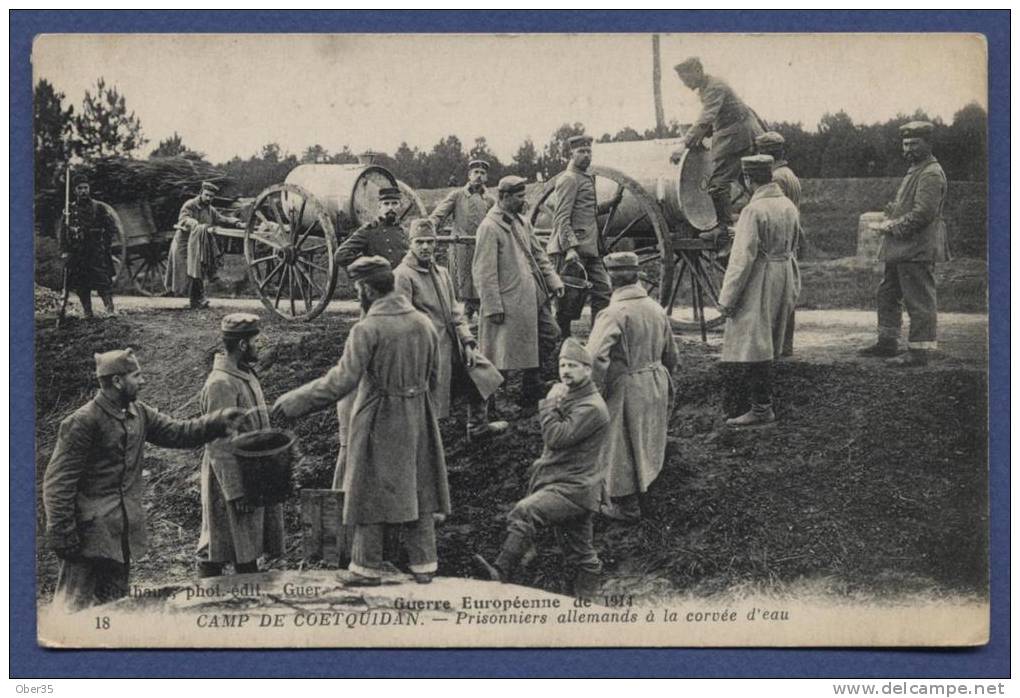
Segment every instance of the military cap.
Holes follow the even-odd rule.
[[[501,193],[511,194],[524,191],[527,181],[525,178],[513,175],[508,175],[499,180],[497,190]]]
[[[383,257],[376,255],[362,257],[356,260],[347,267],[347,273],[351,281],[359,281],[383,273],[392,273],[392,269],[390,263]]]
[[[568,147],[572,150],[581,147],[590,147],[594,141],[591,136],[581,134],[583,135],[576,135],[569,137],[567,141]]]
[[[409,235],[409,239],[426,238],[435,238],[437,235],[435,227],[432,221],[426,218],[414,219],[410,225]]]
[[[913,138],[917,138],[930,139],[934,131],[934,124],[924,121],[913,121],[908,123],[904,124],[899,127],[900,136],[902,139]]]
[[[634,252],[624,251],[622,252],[616,252],[605,256],[604,260],[604,264],[607,270],[612,271],[640,271],[639,258]]]
[[[487,161],[479,159],[473,159],[468,164],[468,170],[477,169],[479,168],[488,171],[490,167],[490,165]]]
[[[746,156],[741,158],[741,163],[742,171],[749,174],[754,173],[771,173],[774,162],[774,158],[771,155],[759,154],[758,155]]]
[[[393,200],[399,201],[401,198],[401,193],[398,187],[384,187],[379,190],[379,197],[380,201]]]
[[[228,314],[222,318],[220,328],[223,336],[240,337],[252,336],[260,333],[260,322],[258,314],[239,312]]]
[[[674,70],[678,73],[684,75],[700,74],[703,73],[703,67],[699,58],[695,57],[691,57],[674,66]]]
[[[215,194],[219,192],[219,187],[211,182],[207,181],[203,181],[201,185],[201,191],[208,191]]]
[[[89,184],[89,179],[86,173],[82,172],[80,173],[75,173],[72,178],[72,186],[76,187],[81,184]]]
[[[785,145],[785,138],[779,133],[775,131],[769,131],[762,134],[755,139],[755,143],[758,148],[777,148]]]
[[[568,337],[563,343],[560,349],[559,356],[560,359],[565,359],[591,366],[593,362],[590,354],[582,344],[575,337]]]
[[[97,377],[128,374],[141,368],[131,348],[127,348],[100,353],[94,353]]]

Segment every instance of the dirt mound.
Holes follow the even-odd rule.
[[[779,424],[752,432],[732,432],[723,427],[722,398],[731,380],[720,371],[714,351],[697,343],[684,343],[666,466],[647,497],[648,518],[634,527],[598,520],[595,539],[607,566],[607,588],[646,595],[678,591],[705,593],[742,588],[781,591],[804,580],[823,580],[834,593],[985,592],[987,535],[986,375],[946,360],[926,370],[898,373],[877,364],[821,366],[796,362],[783,363],[777,372]],[[74,321],[58,334],[46,323],[37,331],[37,465],[40,476],[52,449],[57,421],[92,394],[91,352],[127,344],[139,347],[150,380],[145,400],[180,416],[197,411],[190,399],[200,389],[217,344],[217,312],[158,311],[92,323]],[[438,530],[442,576],[474,576],[472,553],[495,554],[504,536],[506,512],[526,493],[527,470],[542,448],[537,421],[500,397],[495,415],[513,420],[512,432],[489,444],[469,443],[463,437],[463,407],[443,426],[454,512]],[[197,477],[201,451],[173,451],[148,447],[146,458],[151,553],[134,565],[136,582],[153,583],[189,575],[200,519]],[[310,324],[269,324],[260,375],[268,400],[325,372],[338,358],[352,318],[329,314]],[[328,410],[301,421],[297,430],[305,457],[295,476],[300,487],[328,487],[337,450],[335,412]],[[554,537],[544,534],[537,561],[515,581],[557,592],[570,590]],[[274,569],[301,565],[297,500],[286,503],[288,553]],[[40,550],[40,594],[51,590],[56,560]]]

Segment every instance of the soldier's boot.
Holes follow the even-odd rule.
[[[257,559],[256,561],[241,563],[234,563],[234,569],[236,574],[252,574],[260,572],[259,571]]]
[[[930,352],[926,350],[909,349],[906,353],[887,360],[886,364],[897,367],[919,367],[928,365],[930,357]]]
[[[857,355],[864,357],[893,357],[899,355],[898,342],[895,337],[879,337],[878,341],[874,345],[858,350]]]
[[[200,578],[204,578],[220,576],[223,574],[223,564],[219,562],[202,561],[198,561],[197,566],[197,573]]]
[[[601,510],[601,513],[608,518],[627,523],[636,523],[641,519],[642,513],[638,495],[634,494],[621,497],[614,497],[609,505],[604,506]]]
[[[469,441],[482,440],[504,433],[509,429],[509,422],[502,420],[488,422],[488,400],[479,400],[468,404],[467,435]]]
[[[579,569],[576,573],[573,582],[573,592],[575,597],[586,600],[592,600],[596,598],[601,587],[601,574],[583,569]]]
[[[765,404],[760,404],[752,403],[751,409],[741,416],[726,420],[726,425],[730,427],[741,428],[760,426],[777,421],[771,403]]]
[[[82,306],[84,319],[94,319],[94,314],[92,306],[91,290],[87,289],[75,291]]]
[[[104,304],[106,315],[113,316],[117,315],[114,305],[113,296],[111,292],[100,293],[100,296]]]
[[[188,284],[190,308],[195,309],[201,309],[209,307],[209,302],[205,299],[204,290],[204,285],[201,279],[193,277],[188,277]]]
[[[523,559],[533,548],[530,541],[519,533],[509,532],[501,550],[494,563],[490,564],[481,554],[474,554],[473,559],[480,571],[492,581],[507,582]]]
[[[732,205],[730,200],[729,192],[711,192],[711,197],[717,216],[717,227],[698,236],[703,240],[710,241],[716,245],[717,249],[726,250],[732,237]]]

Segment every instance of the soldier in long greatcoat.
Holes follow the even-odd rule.
[[[937,302],[934,272],[935,264],[950,260],[945,222],[942,215],[947,186],[945,173],[932,153],[931,142],[934,126],[928,122],[911,122],[900,127],[903,153],[910,166],[888,212],[888,220],[880,225],[881,241],[878,258],[885,263],[883,278],[877,293],[878,317],[878,343],[858,353],[865,356],[896,356],[889,363],[900,366],[919,366],[927,363],[930,355],[937,347]],[[910,319],[907,355],[897,356],[904,304]]]
[[[562,296],[564,286],[526,220],[520,215],[525,205],[525,179],[509,175],[499,182],[499,203],[489,211],[477,232],[473,266],[474,282],[480,296],[479,342],[481,351],[500,371],[523,370],[522,402],[533,405],[545,393],[540,369],[553,359],[559,332],[551,308],[551,299]]]
[[[745,183],[753,192],[737,223],[730,260],[727,267],[719,299],[719,310],[726,318],[721,361],[745,364],[752,408],[745,414],[727,421],[730,426],[742,427],[775,421],[772,405],[772,363],[780,357],[787,323],[800,291],[800,277],[795,255],[800,233],[798,210],[772,179],[773,158],[767,154],[742,158]]]
[[[204,577],[221,575],[225,563],[233,564],[235,573],[253,573],[258,571],[258,559],[261,555],[278,556],[284,552],[284,531],[282,503],[257,507],[245,490],[241,469],[225,438],[206,444],[201,467],[202,527],[198,545],[199,575]],[[246,426],[251,430],[268,428],[271,424],[259,379],[252,368],[259,355],[254,339],[259,333],[259,316],[248,313],[233,313],[222,318],[221,327],[226,353],[215,355],[212,369],[201,392],[200,403],[203,413],[210,413],[226,407],[238,407],[248,415]]]
[[[193,420],[176,420],[136,399],[145,382],[140,365],[131,349],[95,354],[96,372],[100,388],[96,396],[61,422],[54,451],[46,468],[42,488],[48,544],[61,560],[53,606],[69,613],[127,596],[130,565],[147,553],[146,516],[142,501],[145,485],[142,468],[145,442],[168,448],[194,448],[232,431],[243,412],[231,407]]]
[[[586,347],[593,360],[593,377],[607,403],[611,417],[610,427],[598,460],[607,470],[607,491],[614,504],[605,513],[614,518],[633,520],[640,517],[639,498],[657,478],[664,464],[668,423],[674,396],[671,374],[678,362],[678,353],[667,314],[660,304],[651,298],[638,281],[639,259],[632,251],[609,254],[605,260],[614,288],[610,304],[597,318]]]
[[[111,254],[112,243],[118,239],[119,233],[112,211],[108,205],[92,198],[90,194],[90,183],[85,175],[77,173],[72,180],[75,197],[69,203],[68,217],[62,218],[58,234],[58,247],[67,267],[67,288],[74,291],[79,298],[86,318],[93,318],[91,294],[94,289],[100,296],[108,314],[115,314],[112,290],[115,271]]]
[[[487,191],[486,184],[489,167],[489,162],[475,159],[468,163],[468,184],[448,193],[429,216],[436,230],[440,230],[445,219],[452,216],[452,235],[474,238],[477,230],[489,209],[495,205],[495,200]],[[456,244],[450,246],[449,263],[457,296],[465,305],[465,313],[469,319],[478,311],[479,297],[473,283],[472,272],[473,246]]]
[[[505,431],[509,427],[505,421],[488,423],[485,408],[487,399],[503,381],[499,373],[477,348],[477,342],[469,327],[460,302],[456,298],[453,281],[448,270],[434,261],[437,239],[435,229],[430,219],[419,219],[412,223],[410,233],[411,249],[394,272],[396,290],[406,295],[414,307],[430,318],[439,338],[439,355],[437,388],[431,395],[438,419],[444,419],[450,415],[451,402],[454,396],[464,396],[469,402],[468,434],[473,438],[481,438]]]
[[[704,138],[712,136],[710,155],[712,167],[707,190],[714,204],[718,221],[718,229],[701,234],[703,238],[721,240],[720,233],[725,232],[728,237],[732,223],[732,203],[731,184],[740,180],[741,172],[741,158],[754,152],[755,139],[765,131],[757,114],[740,99],[729,85],[719,78],[706,74],[699,59],[692,57],[673,67],[684,85],[697,92],[702,105],[701,113],[684,137],[685,148],[698,147]]]
[[[351,329],[338,364],[321,378],[286,393],[275,401],[271,415],[275,424],[328,407],[355,391],[343,486],[345,493],[343,524],[355,526],[350,568],[354,585],[378,585],[383,575],[383,543],[386,526],[401,526],[413,576],[420,583],[428,583],[438,568],[433,514],[449,514],[450,504],[444,451],[431,395],[437,389],[438,337],[429,318],[416,310],[404,294],[395,292],[393,274],[386,259],[365,256],[346,270],[357,286],[365,316]]]
[[[192,310],[208,307],[204,289],[205,280],[214,276],[217,250],[215,239],[209,229],[214,226],[244,227],[238,218],[224,215],[211,205],[220,188],[210,182],[202,182],[200,195],[185,202],[180,211],[174,239],[171,244],[164,281],[168,289],[176,295],[182,295],[187,291]]]

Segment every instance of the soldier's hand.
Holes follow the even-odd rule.
[[[562,287],[556,288],[553,292],[555,297],[559,299],[564,297],[565,293],[565,287],[561,286]]]
[[[256,507],[252,501],[245,496],[242,496],[231,501],[231,503],[238,514],[249,514],[255,511]]]
[[[505,320],[505,313],[495,313],[488,316],[488,320],[497,325],[502,325]]]
[[[564,258],[566,263],[580,263],[580,257],[576,249],[577,248],[570,247],[565,254]]]
[[[547,399],[556,400],[566,395],[569,389],[566,384],[557,382],[551,387],[547,395]]]
[[[242,426],[247,416],[246,411],[240,408],[234,407],[225,408],[220,411],[219,418],[226,434],[236,434]]]
[[[670,157],[670,162],[675,165],[679,163],[687,149],[686,146],[673,151]]]
[[[239,219],[234,220],[234,224],[237,228],[242,229],[246,228],[246,223]]]
[[[290,425],[293,420],[287,415],[282,403],[282,399],[278,398],[273,405],[270,414],[270,420],[280,428],[284,428]]]
[[[468,368],[473,368],[477,363],[477,351],[473,345],[467,345],[464,351],[465,363]]]

